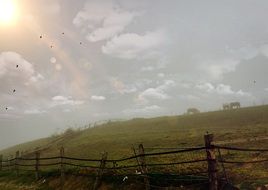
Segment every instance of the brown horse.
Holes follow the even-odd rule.
[[[196,108],[190,108],[188,109],[187,110],[187,114],[191,115],[189,114],[196,114],[201,112]]]

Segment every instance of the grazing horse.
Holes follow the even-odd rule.
[[[201,112],[196,108],[190,108],[188,109],[187,110],[187,114],[196,114]]]
[[[230,105],[231,109],[237,109],[241,107],[240,102],[231,102]]]
[[[229,110],[230,108],[230,104],[228,103],[224,103],[223,106],[223,110]]]
[[[233,102],[229,103],[224,103],[223,106],[223,110],[236,109],[237,109],[241,107],[240,102]]]

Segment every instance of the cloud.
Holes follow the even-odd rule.
[[[153,71],[155,68],[151,66],[145,66],[147,67],[143,67],[142,66],[141,71]]]
[[[63,112],[66,113],[68,113],[72,111],[69,109],[64,109]]]
[[[41,80],[44,80],[45,79],[44,76],[39,73],[36,75],[31,77],[30,80],[32,82],[37,82]]]
[[[179,99],[180,98],[184,100],[191,101],[200,101],[201,99],[201,98],[195,95],[189,94],[185,95],[179,95]]]
[[[170,97],[166,92],[168,89],[175,86],[175,82],[172,80],[166,80],[163,84],[155,88],[149,88],[142,92],[138,95],[138,100],[143,101],[147,101],[152,98],[155,99],[164,100],[170,98]]]
[[[59,95],[57,96],[52,97],[52,100],[51,107],[53,107],[61,105],[68,105],[72,106],[84,104],[84,101],[78,100],[74,100],[71,96],[67,97]]]
[[[249,45],[244,46],[235,49],[227,48],[228,56],[225,57],[227,58],[210,59],[205,61],[203,60],[198,62],[197,68],[199,69],[201,73],[206,74],[205,76],[210,78],[212,80],[219,80],[223,79],[223,75],[228,73],[235,72],[237,69],[238,64],[242,64],[243,60],[249,60],[261,55],[267,57],[268,57],[268,45],[266,44],[258,46],[253,46],[249,44]]]
[[[94,24],[101,22],[105,17],[112,12],[113,12],[114,6],[114,4],[112,0],[107,0],[103,1],[87,1],[84,6],[82,10],[78,12],[74,19],[73,20],[73,24],[77,26],[78,27],[87,26],[85,27],[91,28],[93,27],[90,22],[91,22]]]
[[[161,78],[164,78],[165,76],[165,74],[163,73],[158,73],[157,76]]]
[[[86,38],[91,42],[95,42],[109,39],[117,35],[123,31],[133,20],[140,13],[124,10],[117,4],[110,0],[111,1],[95,1],[97,2],[88,1],[84,6],[83,10],[79,11],[73,20],[73,24],[77,27],[82,28],[87,34]]]
[[[102,47],[102,52],[107,55],[109,55],[113,57],[124,59],[139,59],[150,58],[155,56],[158,55],[158,51],[157,51],[160,47],[166,43],[166,39],[165,35],[163,31],[155,31],[151,32],[147,32],[143,35],[141,35],[134,33],[127,33],[119,35],[114,37],[103,46]]]
[[[115,12],[110,15],[107,16],[103,22],[103,26],[100,28],[95,29],[95,30],[87,35],[87,39],[92,42],[94,42],[111,38],[116,35],[123,31],[128,24],[130,24],[133,19],[137,14],[136,13],[126,12]]]
[[[196,85],[196,89],[197,88],[201,90],[208,91],[206,92],[211,92],[215,89],[214,85],[210,84],[212,83],[205,82],[207,83],[203,83]]]
[[[249,45],[236,49],[232,49],[228,48],[227,51],[228,51],[232,54],[234,58],[241,60],[243,60],[241,59],[247,60],[251,59],[255,57],[261,52],[261,48],[257,48],[253,46]]]
[[[143,100],[144,99],[148,98],[163,99],[161,100],[165,99],[168,99],[169,97],[166,93],[158,88],[148,88],[139,95],[139,99]]]
[[[206,82],[207,83],[203,83],[196,85],[196,88],[209,93],[215,93],[221,95],[227,95],[244,96],[250,96],[250,94],[246,92],[243,92],[241,89],[237,91],[232,90],[231,86],[229,85],[222,84],[218,84],[214,86],[213,84]]]
[[[268,57],[268,45],[264,45],[260,47],[260,53],[265,56]]]
[[[247,60],[251,59],[259,55],[262,55],[268,57],[268,44],[262,44],[264,45],[256,46],[249,45],[236,49],[229,49],[229,51],[236,59],[243,60],[241,59]]]
[[[225,74],[230,72],[234,72],[236,69],[236,68],[240,61],[239,60],[231,59],[222,59],[224,60],[220,60],[216,61],[217,60],[212,61],[212,60],[204,62],[205,63],[200,64],[200,66],[199,66],[201,70],[206,72],[211,77],[214,79],[221,79],[224,73]]]
[[[54,57],[51,57],[50,60],[51,63],[55,64],[57,61],[58,60]]]
[[[22,74],[29,78],[34,75],[35,72],[33,67],[32,64],[27,61],[21,57],[22,56],[17,53],[13,52],[2,52],[0,55],[0,78],[4,78],[3,77],[8,75],[11,76],[17,76]],[[15,66],[18,65],[18,68]],[[19,71],[21,72],[18,72]]]
[[[11,86],[17,85],[18,81],[20,81],[20,84],[24,84],[27,85],[38,82],[38,81],[43,80],[44,80],[44,76],[37,72],[35,70],[32,64],[26,60],[19,54],[15,52],[2,52],[0,55],[0,79],[3,84],[5,84],[6,87]]]
[[[121,94],[128,94],[133,93],[137,91],[137,87],[134,85],[127,85],[123,83],[123,82],[116,78],[111,78],[110,81],[111,85],[115,90]]]
[[[157,105],[151,105],[149,106],[148,106],[141,108],[127,109],[123,111],[123,113],[128,115],[137,114],[143,115],[144,114],[152,114],[158,112],[159,112],[163,109]]]
[[[241,91],[235,92],[231,89],[231,86],[222,84],[220,84],[216,86],[215,90],[218,94],[227,95],[231,95],[235,94],[243,95],[243,93],[241,94]]]
[[[46,113],[46,111],[45,110],[33,109],[28,109],[30,110],[25,110],[24,113],[27,114],[39,114]]]
[[[102,96],[93,95],[92,97],[91,95],[91,100],[96,101],[102,101],[106,100],[106,97]]]

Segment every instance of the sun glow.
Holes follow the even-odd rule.
[[[15,2],[12,0],[0,0],[0,24],[13,24],[15,22],[17,15],[17,8]]]

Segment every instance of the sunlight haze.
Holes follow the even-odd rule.
[[[188,108],[197,108],[203,112],[222,109],[222,104],[230,102],[240,102],[242,107],[268,104],[268,24],[267,20],[268,0],[226,0],[222,1],[208,0],[201,1],[191,0],[136,0],[0,0],[0,149],[22,142],[59,133],[69,127],[82,127],[100,121],[129,119],[139,117],[149,117],[184,114]]]

